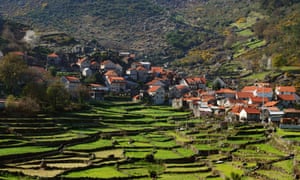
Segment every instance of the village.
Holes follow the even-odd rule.
[[[205,76],[200,73],[196,76],[183,75],[161,66],[154,66],[148,61],[138,61],[134,53],[126,52],[118,52],[118,61],[107,59],[98,60],[90,54],[85,54],[83,48],[77,46],[72,49],[72,60],[70,55],[64,54],[59,54],[54,52],[47,55],[46,59],[42,61],[34,57],[28,56],[26,52],[12,52],[13,55],[19,56],[30,66],[41,72],[49,70],[51,67],[63,72],[59,79],[71,96],[75,94],[78,88],[83,85],[87,87],[91,100],[98,101],[103,101],[108,94],[116,96],[125,96],[129,97],[136,102],[142,101],[154,105],[168,105],[180,109],[190,109],[193,113],[194,117],[200,117],[220,119],[230,122],[240,121],[245,122],[255,122],[272,123],[284,128],[300,129],[300,109],[298,109],[300,102],[300,98],[294,86],[286,86],[274,83],[256,82],[250,85],[234,89],[226,83],[221,77],[217,77],[209,83]],[[92,76],[96,73],[100,74],[102,80],[93,82],[83,82],[83,80]],[[5,99],[2,99],[0,103],[4,109]],[[102,51],[101,53],[107,55],[108,51]],[[214,84],[214,87],[209,87],[208,84]]]

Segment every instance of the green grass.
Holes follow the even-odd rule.
[[[264,40],[257,40],[253,42],[250,42],[246,45],[251,49],[253,49],[261,47],[265,45],[266,45],[267,42]]]
[[[245,144],[249,142],[249,140],[227,140],[224,142],[230,143],[228,144],[238,145]]]
[[[168,135],[173,137],[177,140],[175,141],[183,142],[187,142],[185,143],[190,142],[192,141],[188,138],[181,135],[177,133],[172,131],[168,131],[167,134]]]
[[[141,151],[133,151],[127,152],[126,150],[125,156],[129,158],[134,158],[143,159],[147,156],[145,155],[151,154],[151,151],[148,152],[144,151],[145,152]]]
[[[280,179],[289,180],[293,180],[294,178],[290,175],[283,173],[279,171],[273,170],[274,171],[270,170],[257,170],[259,171],[255,171],[259,174],[265,175],[266,176],[271,179]]]
[[[296,136],[298,137],[282,137],[285,139],[293,141],[300,141],[300,136]]]
[[[167,122],[174,121],[163,115],[181,116],[185,116],[168,107],[161,107],[153,106],[147,111],[147,107],[141,107],[134,105],[130,106],[113,104],[112,107],[105,107],[97,108],[98,115],[103,114],[102,120],[96,127],[76,128],[70,125],[67,132],[51,136],[27,136],[27,138],[42,142],[64,140],[68,141],[75,138],[102,132],[117,132],[117,135],[111,136],[112,140],[102,139],[90,143],[81,142],[77,145],[66,147],[65,155],[55,156],[49,156],[45,157],[53,167],[69,169],[85,166],[89,158],[88,152],[95,153],[96,159],[92,161],[92,166],[85,170],[76,170],[65,175],[65,177],[83,179],[88,178],[102,179],[100,178],[111,179],[125,178],[132,179],[137,176],[148,176],[150,170],[156,169],[159,173],[159,179],[178,179],[182,180],[199,179],[222,179],[223,177],[206,178],[213,173],[214,169],[229,177],[232,171],[242,174],[244,169],[248,168],[252,168],[259,162],[264,162],[281,158],[285,154],[271,144],[256,144],[250,145],[233,153],[233,156],[242,159],[238,162],[226,162],[222,164],[217,164],[213,162],[229,157],[228,151],[233,149],[236,145],[243,144],[249,141],[264,139],[264,129],[260,126],[246,126],[242,125],[233,129],[215,132],[215,124],[204,124],[205,119],[196,119],[195,122],[200,122],[194,127],[184,131],[177,131],[172,127],[168,130],[164,130],[158,129],[156,125],[175,125]],[[6,142],[13,140],[17,137],[5,136],[1,141],[0,156],[7,154],[12,154],[38,152],[43,152],[49,150],[45,147],[35,146],[30,146],[11,148],[4,148]],[[35,175],[38,177],[45,177],[41,173],[45,174],[51,171],[49,169],[42,172],[38,169],[33,169],[39,167],[39,162],[35,160],[20,163],[15,166],[14,171],[24,172]],[[97,116],[94,114],[88,116],[88,112],[73,114],[75,117],[57,117],[61,123],[65,119],[82,123],[86,117]],[[280,169],[288,174],[291,173],[292,161],[288,160],[273,164],[273,167]],[[200,150],[225,150],[227,152],[201,157],[191,149]],[[194,155],[200,161],[187,163],[176,163],[177,159],[188,158]],[[300,134],[300,132],[293,132],[277,129],[276,135],[281,136],[296,135]],[[111,161],[107,159],[111,154],[123,162],[119,164],[119,170],[115,164],[117,161]],[[152,163],[145,162],[146,155],[153,154],[156,161]],[[123,111],[127,111],[128,118],[117,112],[119,108]],[[227,135],[232,135],[233,139],[237,136],[237,140],[226,140]],[[209,170],[207,164],[211,165],[213,169],[209,172],[195,172]],[[219,146],[227,141],[230,145],[223,148]],[[118,141],[119,145],[112,146],[113,140]],[[134,130],[138,130],[136,135],[129,135]],[[55,176],[63,172],[52,172],[51,174]],[[171,164],[163,164],[168,160],[173,160]],[[296,145],[294,148],[300,152],[300,148]],[[141,119],[140,113],[147,116]],[[152,128],[151,131],[143,131],[147,128]],[[125,161],[127,158],[134,161]],[[288,177],[281,174],[280,177]],[[0,175],[0,179],[6,179]],[[135,115],[130,117],[131,112]],[[147,177],[141,179],[151,179]],[[247,166],[242,165],[246,162]],[[298,160],[300,156],[296,156]]]
[[[207,167],[173,167],[171,168],[167,168],[165,172],[168,173],[194,173],[198,171],[198,172],[205,171],[209,171],[209,168]]]
[[[192,151],[192,150],[184,148],[175,148],[177,149],[173,149],[175,150],[184,157],[190,157],[196,154]]]
[[[143,167],[144,168],[136,168],[124,169],[120,169],[121,172],[125,174],[127,174],[131,177],[140,176],[148,176],[149,174],[149,172],[147,168]]]
[[[299,135],[300,137],[300,131],[291,131],[278,128],[276,130],[276,134],[280,135],[278,136],[292,135],[297,135],[298,136]]]
[[[230,174],[233,172],[240,175],[243,175],[244,171],[243,173],[243,170],[238,168],[230,162],[228,162],[221,164],[217,164],[215,165],[215,169],[219,170],[221,173],[228,177],[230,177]]]
[[[244,159],[249,162],[264,162],[278,159],[279,158],[278,155],[270,154],[266,153],[263,151],[258,152],[257,150],[243,149],[239,149],[238,151],[233,153],[236,156],[241,157],[239,158]]]
[[[255,80],[257,79],[258,80],[263,80],[264,79],[266,75],[270,74],[271,71],[263,71],[265,72],[255,73],[249,76],[243,78],[243,79],[248,80],[256,79]]]
[[[286,154],[284,153],[278,149],[277,149],[273,146],[269,144],[255,144],[257,145],[252,145],[252,147],[257,147],[255,148],[259,151],[267,152],[266,153],[280,156],[284,156]]]
[[[57,149],[55,148],[39,146],[23,146],[25,147],[21,147],[5,148],[0,148],[0,156],[14,155],[18,155],[30,153],[34,153],[45,152]]]
[[[154,145],[153,146],[160,148],[173,148],[178,146],[175,141],[171,141],[159,142],[153,141],[155,142],[150,143]]]
[[[300,71],[300,66],[284,66],[280,67],[281,70],[286,71]]]
[[[167,163],[163,165],[166,165],[164,166],[168,168],[173,167],[201,167],[205,166],[205,163],[203,162],[195,162],[191,163],[176,163],[178,164],[174,163]]]
[[[80,144],[68,147],[67,149],[70,150],[92,150],[100,148],[109,147],[113,146],[112,145],[112,141],[110,140],[102,139],[100,139],[94,142],[88,143],[86,143]]]
[[[157,150],[157,151],[154,156],[156,160],[157,159],[160,160],[175,159],[181,158],[183,157],[173,151],[169,150],[159,150],[161,149]]]
[[[205,144],[195,144],[194,146],[199,150],[215,150],[218,148],[214,146],[215,145]]]
[[[292,174],[293,172],[293,161],[291,160],[284,160],[286,161],[282,161],[274,163],[273,162],[273,166],[283,169],[285,172],[286,170],[286,173]]]
[[[253,32],[249,29],[243,29],[245,30],[240,31],[237,33],[239,36],[243,36],[248,37],[253,35]]]
[[[178,174],[175,173],[171,174],[163,174],[160,176],[159,176],[158,180],[199,180],[199,179],[207,177],[207,176],[211,174],[209,173],[196,173]]]
[[[3,180],[34,180],[35,178],[25,176],[15,175],[11,174],[7,172],[0,172],[0,179]]]
[[[80,171],[72,172],[66,175],[67,178],[107,178],[105,179],[112,178],[122,178],[127,177],[129,176],[115,169],[115,167],[111,166],[106,166],[108,167],[94,168],[93,168],[85,170]]]

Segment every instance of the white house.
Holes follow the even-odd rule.
[[[124,92],[126,89],[126,82],[125,78],[121,77],[108,77],[107,82],[106,82],[110,90],[110,91],[115,92]]]
[[[284,115],[284,112],[280,110],[278,109],[280,108],[274,107],[268,107],[264,108],[262,113],[261,115],[261,119],[266,121],[270,123],[274,123],[279,124],[281,119]]]
[[[239,115],[239,119],[242,121],[259,121],[260,119],[260,112],[259,110],[254,108],[244,107],[241,111]]]
[[[275,89],[275,90],[276,95],[294,95],[296,92],[296,88],[293,86],[277,86]]]
[[[253,95],[259,97],[264,97],[269,99],[270,101],[273,97],[273,93],[274,95],[272,88],[264,87],[258,87],[253,91]]]
[[[161,86],[152,86],[148,89],[148,93],[152,100],[153,104],[157,105],[162,104],[164,104],[165,100],[165,91],[163,87]]]
[[[107,87],[100,84],[89,84],[89,92],[92,99],[97,100],[102,100],[104,99],[104,95],[110,90]]]
[[[80,85],[81,85],[80,80],[79,78],[72,76],[62,76],[61,79],[61,81],[64,85],[67,90],[68,91],[72,94],[75,90],[76,92],[76,88],[77,90]]]
[[[185,78],[180,81],[180,84],[188,86],[191,90],[205,89],[206,87],[206,79],[201,77],[192,77],[188,78]]]

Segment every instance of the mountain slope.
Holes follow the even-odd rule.
[[[57,30],[64,31],[73,35],[79,39],[88,40],[96,39],[105,46],[111,48],[136,49],[141,51],[154,48],[153,44],[161,44],[161,46],[166,47],[166,43],[161,40],[164,35],[165,31],[174,27],[168,20],[168,17],[163,13],[167,13],[163,9],[148,0],[143,1],[135,0],[100,0],[96,1],[92,0],[85,1],[77,0],[59,0],[45,1],[31,0],[21,3],[18,1],[13,1],[2,4],[2,11],[13,17],[15,20],[29,23],[38,28],[45,30]],[[13,8],[18,6],[21,8]],[[161,28],[166,26],[166,29]]]
[[[286,63],[296,65],[300,57],[299,52],[299,44],[298,29],[300,23],[298,19],[300,13],[299,0],[274,0],[270,1],[250,0],[243,0],[239,1],[233,0],[148,0],[32,0],[22,1],[16,0],[1,2],[0,10],[4,16],[9,17],[19,22],[30,24],[35,28],[45,31],[63,31],[81,41],[96,40],[105,47],[126,50],[136,50],[141,57],[147,56],[152,61],[162,63],[176,59],[174,66],[192,66],[199,67],[203,64],[213,64],[229,60],[245,60],[243,66],[251,65],[252,70],[260,70],[258,64],[265,64],[256,61],[264,56],[271,57],[279,64],[285,63],[285,59],[289,59]]]

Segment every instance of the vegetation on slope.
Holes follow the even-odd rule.
[[[164,0],[128,1],[115,0],[111,1],[103,0],[75,1],[65,0],[61,1],[32,0],[28,1],[11,1],[3,3],[0,8],[4,15],[11,16],[14,20],[30,23],[34,27],[49,31],[55,30],[62,31],[75,36],[79,40],[96,40],[105,47],[120,49],[136,50],[139,58],[147,56],[149,60],[159,64],[175,60],[173,66],[187,68],[199,74],[199,69],[212,73],[218,72],[218,67],[211,66],[225,63],[232,60],[237,60],[241,67],[253,72],[259,72],[266,68],[271,58],[273,67],[279,67],[283,65],[299,65],[299,19],[300,14],[299,1],[295,0],[249,1],[237,1],[233,0],[223,1],[219,0],[201,1],[170,1]],[[207,71],[202,67],[208,65],[212,67]]]

